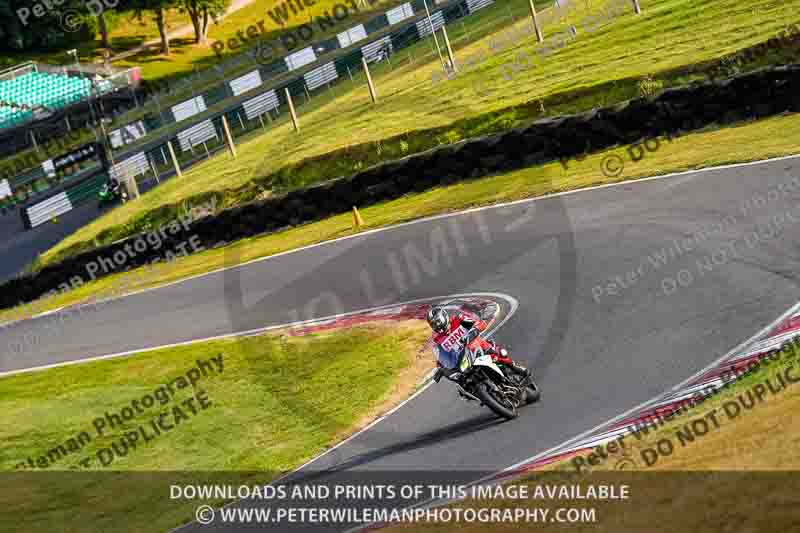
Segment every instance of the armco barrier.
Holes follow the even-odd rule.
[[[579,114],[537,121],[529,126],[437,148],[372,167],[350,177],[339,178],[272,198],[235,207],[197,221],[188,229],[169,235],[160,249],[143,251],[124,263],[119,270],[151,261],[196,235],[206,248],[221,242],[228,242],[349,211],[353,205],[364,206],[396,198],[407,193],[575,156],[670,133],[686,132],[714,124],[724,124],[800,110],[800,64],[764,69],[731,79],[666,90],[653,99],[642,98]],[[33,300],[78,275],[86,282],[86,265],[102,257],[107,258],[119,253],[137,237],[132,238],[70,258],[58,264],[46,267],[36,274],[7,282],[0,287],[0,307],[5,308]]]

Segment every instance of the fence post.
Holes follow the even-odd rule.
[[[157,94],[153,94],[153,99],[156,103],[158,111],[160,122],[159,126],[163,126],[163,125],[165,121],[160,104],[160,101]]]
[[[451,68],[453,72],[458,72],[458,70],[454,57],[450,42],[447,33],[446,26],[442,25],[442,30],[447,52]]]
[[[431,32],[433,36],[436,48],[440,61],[444,67],[444,62],[438,40],[429,9],[428,7],[427,0],[423,0],[424,6],[427,14],[427,18],[430,28]]]
[[[175,168],[177,177],[182,177],[182,174],[180,166],[173,147],[171,141],[167,141],[167,145],[174,168]]]
[[[231,134],[226,116],[223,113],[222,118],[222,123],[225,136],[228,146],[230,152],[233,158],[237,158],[237,151]]]
[[[533,23],[537,38],[537,42],[542,43],[543,41],[543,36],[538,22],[536,10],[534,3],[534,0],[529,0],[530,10],[531,15]]]
[[[154,158],[149,154],[146,154],[146,158],[147,158],[151,169],[154,174],[155,179],[160,185],[159,173],[154,162]]]
[[[299,124],[298,120],[292,99],[291,95],[288,88],[286,86],[285,91],[292,121],[295,131],[299,131]]]
[[[366,61],[365,57],[362,56],[362,65],[365,72],[369,90],[370,96],[374,105],[377,101],[377,95],[373,83],[368,65]]]
[[[34,148],[37,153],[40,153],[39,147],[33,130],[29,130],[31,140],[33,144]]]
[[[139,191],[138,184],[135,177],[129,169],[125,169],[123,176],[123,182],[128,194],[129,201],[139,198],[140,195]]]

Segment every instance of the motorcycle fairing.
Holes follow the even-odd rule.
[[[491,355],[487,354],[483,354],[476,357],[473,362],[473,366],[477,367],[482,366],[491,369],[498,374],[501,378],[505,379],[505,375],[502,371],[496,364],[493,359]]]

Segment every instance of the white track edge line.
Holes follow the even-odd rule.
[[[511,472],[544,457],[561,452],[607,426],[655,403],[664,395],[677,390],[700,374],[707,371],[745,347],[769,331],[782,321],[787,319],[800,308],[800,302],[795,304],[772,322],[697,373],[664,392],[586,431],[551,448],[487,476],[466,484],[465,486],[472,486],[494,482],[498,483],[506,480],[499,480],[498,477],[507,472]],[[411,506],[409,508],[440,506],[463,500],[465,498],[451,498],[449,499],[430,499]],[[345,533],[365,530],[376,523],[373,522],[349,529]]]
[[[498,298],[507,302],[516,310],[518,303],[513,297],[501,293],[481,292],[475,292],[415,299],[408,301],[361,309],[344,313],[296,322],[285,323],[242,331],[229,333],[203,338],[184,341],[108,354],[15,370],[0,372],[0,378],[40,371],[67,366],[123,357],[130,355],[190,345],[200,343],[259,334],[274,330],[309,325],[364,313],[368,313],[380,310],[423,302],[432,300],[481,296]]]
[[[641,178],[626,180],[553,193],[535,197],[477,207],[449,213],[443,213],[396,224],[365,231],[360,233],[341,237],[250,260],[236,265],[224,266],[214,270],[119,296],[114,296],[93,302],[68,307],[79,307],[119,300],[194,280],[206,276],[210,276],[224,271],[247,266],[259,262],[277,258],[289,254],[302,252],[318,247],[331,245],[351,239],[364,237],[381,232],[392,230],[416,224],[420,224],[446,218],[461,216],[486,210],[508,207],[564,196],[624,185],[631,185],[692,174],[697,174],[734,168],[768,164],[785,160],[800,158],[800,154],[791,155],[748,162],[728,164]],[[53,312],[49,311],[19,321],[32,320]],[[0,327],[13,323],[0,323]],[[253,236],[257,238],[269,234]]]
[[[511,471],[535,461],[552,453],[557,452],[575,442],[633,413],[658,402],[664,396],[679,390],[698,376],[710,370],[749,345],[768,332],[800,308],[800,303],[796,303],[772,322],[713,362],[676,385],[649,400],[645,401],[623,413],[606,421],[583,433],[558,445],[504,469],[500,473]]]
[[[320,459],[367,431],[381,422],[410,402],[429,388],[434,382],[429,381],[411,396],[371,423],[344,440],[301,465],[290,472],[279,477],[270,483],[270,485],[277,483]],[[492,334],[503,326],[516,312],[519,306],[518,300],[508,295],[500,293],[470,293],[468,294],[460,294],[447,296],[446,298],[455,298],[467,296],[490,296],[505,300],[510,305],[510,309],[504,318],[498,323],[489,327],[485,338],[489,338]],[[196,521],[191,521],[173,529],[168,533],[172,533],[193,525]],[[219,507],[219,509],[227,507],[243,500],[237,499]],[[412,302],[406,302],[407,305]]]

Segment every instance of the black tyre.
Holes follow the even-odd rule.
[[[525,388],[526,396],[525,400],[526,404],[531,404],[537,402],[540,398],[540,390],[534,385],[530,385]]]
[[[522,386],[524,381],[528,379],[530,384],[525,387],[525,396],[524,400],[525,404],[531,404],[537,402],[540,398],[540,391],[538,387],[534,382],[532,377],[528,378],[527,375],[519,371],[514,367],[508,367],[515,377],[514,380],[518,386]]]
[[[518,415],[517,408],[503,403],[495,398],[494,394],[490,387],[485,383],[479,383],[476,388],[476,396],[480,399],[483,404],[499,416],[508,420],[515,419]]]

